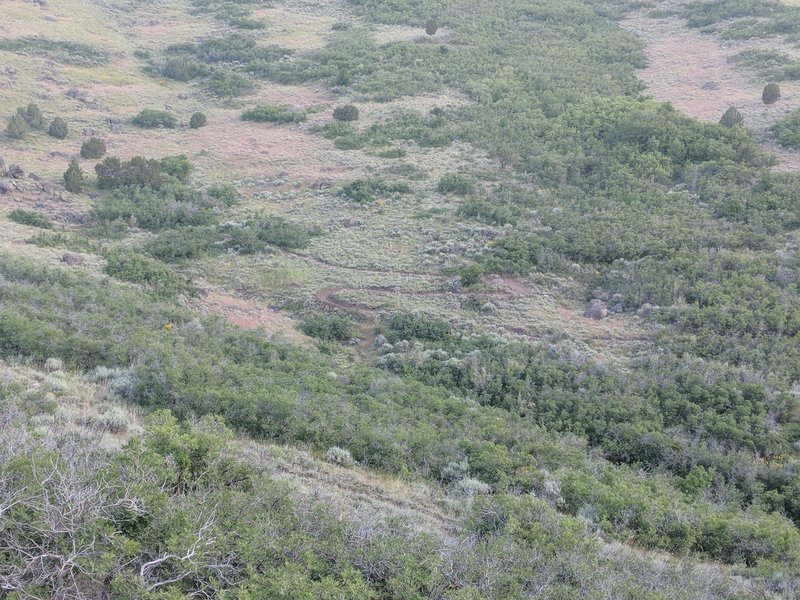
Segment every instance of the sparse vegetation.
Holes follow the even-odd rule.
[[[46,216],[39,212],[17,208],[8,213],[8,218],[12,221],[24,225],[35,227],[42,229],[52,229],[53,226],[51,221]]]

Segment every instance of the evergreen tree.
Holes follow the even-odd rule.
[[[189,124],[190,128],[195,129],[205,126],[207,123],[207,118],[205,114],[199,112],[195,113],[191,116]]]
[[[727,127],[731,127],[743,124],[744,119],[741,113],[734,107],[730,107],[725,112],[720,120],[719,124]]]
[[[346,122],[358,120],[359,116],[359,111],[357,107],[353,105],[346,105],[339,107],[335,108],[333,112],[333,118],[338,121]]]
[[[29,129],[27,121],[18,113],[11,117],[7,126],[6,132],[9,137],[13,139],[22,139],[28,131]]]
[[[106,145],[103,141],[96,137],[92,137],[82,144],[80,154],[83,158],[95,159],[100,158],[106,153]]]
[[[69,164],[69,166],[63,176],[66,189],[72,193],[78,193],[82,190],[84,175],[77,160],[73,159]]]
[[[776,102],[781,98],[781,94],[779,86],[775,83],[768,83],[764,88],[762,95],[762,100],[765,105],[770,105]]]
[[[27,107],[25,115],[25,119],[28,125],[33,129],[42,130],[45,126],[45,119],[39,107],[34,103],[30,103]]]
[[[63,118],[59,117],[55,117],[49,127],[48,132],[51,136],[59,139],[63,139],[67,137],[68,133],[68,127],[67,123]]]

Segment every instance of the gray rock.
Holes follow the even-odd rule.
[[[15,164],[13,164],[8,167],[7,172],[8,176],[14,179],[20,179],[24,176],[24,172],[22,168]]]

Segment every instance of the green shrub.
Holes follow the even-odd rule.
[[[105,273],[123,281],[142,285],[150,289],[160,296],[171,297],[194,290],[187,279],[176,273],[166,265],[158,261],[130,251],[112,253],[105,256],[107,263],[104,269]]]
[[[379,180],[367,180],[359,179],[346,184],[340,189],[340,194],[345,197],[360,204],[367,204],[374,201],[378,194],[403,194],[410,193],[411,189],[409,185],[403,182],[389,183]]]
[[[132,119],[132,123],[140,127],[149,129],[158,128],[175,128],[179,122],[175,116],[166,111],[149,109],[144,109]]]
[[[781,98],[781,94],[779,86],[775,83],[768,83],[764,88],[762,94],[762,100],[764,104],[769,105],[773,104]]]
[[[182,182],[187,180],[193,169],[193,166],[186,155],[179,155],[175,156],[170,156],[162,158],[160,162],[160,169],[161,173],[174,177]]]
[[[284,124],[289,123],[300,123],[307,119],[305,112],[295,111],[285,106],[261,105],[248,110],[244,111],[241,118],[246,121],[265,122]]]
[[[17,208],[12,211],[7,215],[10,220],[20,224],[45,229],[52,229],[53,226],[51,221],[44,215],[38,212],[21,209]]]
[[[205,114],[200,112],[197,112],[192,115],[190,119],[189,126],[193,129],[197,129],[203,127],[207,125],[207,118]]]
[[[336,121],[345,122],[350,122],[358,120],[359,116],[359,111],[357,107],[351,104],[340,106],[341,107],[336,107],[333,112],[333,117]]]
[[[460,275],[460,281],[462,286],[467,287],[471,287],[476,285],[481,282],[484,273],[484,269],[480,264],[475,264],[461,270]]]
[[[441,194],[452,193],[458,195],[468,195],[474,191],[474,186],[470,179],[464,175],[457,173],[449,173],[442,176],[438,184],[437,189]]]
[[[393,343],[402,340],[412,340],[416,339],[434,341],[440,341],[449,339],[451,335],[451,328],[448,322],[442,319],[428,317],[420,314],[404,313],[395,315],[391,320],[385,336]]]
[[[178,263],[197,259],[212,254],[219,254],[222,250],[221,237],[216,227],[187,227],[181,229],[171,230],[160,234],[145,245],[145,250],[152,256],[162,261],[173,263]]]
[[[39,107],[34,103],[29,103],[26,110],[25,115],[26,122],[32,129],[41,130],[45,128],[45,119]]]
[[[348,319],[334,315],[317,314],[303,321],[300,327],[303,332],[308,336],[327,341],[344,341],[352,338],[352,322]]]
[[[6,134],[13,139],[22,139],[30,129],[24,117],[19,114],[14,114],[9,120],[6,130]]]
[[[71,160],[67,169],[63,176],[65,187],[70,193],[80,193],[83,187],[84,175],[77,160]]]
[[[55,117],[51,123],[48,129],[48,133],[49,135],[58,139],[64,139],[67,137],[69,130],[66,120],[60,117]]]
[[[425,30],[426,34],[432,36],[436,34],[439,27],[438,22],[435,18],[431,18],[426,21]]]
[[[96,164],[95,169],[98,180],[98,186],[102,189],[114,189],[129,186],[141,186],[159,190],[163,182],[160,160],[146,159],[140,156],[134,157],[128,161],[122,162],[119,158],[109,156],[103,162]]]
[[[372,202],[376,199],[374,188],[368,180],[359,179],[351,182],[343,186],[340,193],[345,197],[360,204],[366,204]]]
[[[250,79],[237,73],[219,70],[215,70],[207,81],[207,85],[211,93],[217,97],[230,98],[241,96],[251,93],[255,88]]]
[[[740,112],[734,107],[729,107],[726,111],[721,118],[719,123],[723,126],[728,127],[733,127],[744,123],[744,118]]]
[[[403,158],[407,156],[407,151],[403,148],[389,148],[378,153],[379,158],[390,159]]]
[[[264,243],[286,249],[298,249],[306,247],[311,239],[311,235],[306,227],[277,216],[257,217],[246,222],[241,231],[245,232],[249,231],[253,232],[256,238]]]
[[[209,69],[203,65],[184,56],[176,56],[168,59],[162,68],[161,72],[166,77],[180,81],[186,82],[197,77],[205,76]]]
[[[770,129],[775,136],[779,144],[787,148],[797,149],[800,148],[800,110],[795,110],[784,118],[776,122]]]
[[[106,145],[104,141],[96,137],[92,137],[81,145],[80,156],[87,159],[98,159],[105,155],[106,151]]]

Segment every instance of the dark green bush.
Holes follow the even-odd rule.
[[[129,186],[141,186],[159,190],[163,182],[160,161],[138,156],[124,162],[118,158],[109,156],[103,162],[96,164],[95,169],[98,180],[98,186],[102,189],[114,189]]]
[[[389,183],[384,181],[372,179],[368,180],[359,179],[348,183],[343,186],[340,191],[341,195],[360,204],[367,204],[375,200],[379,194],[405,194],[411,192],[410,186],[403,182]]]
[[[727,127],[731,127],[743,124],[744,119],[741,113],[734,107],[729,107],[723,115],[720,120],[720,125]]]
[[[208,72],[208,68],[201,64],[185,56],[176,56],[168,58],[163,66],[161,72],[166,77],[180,81],[185,82],[195,78],[205,76]]]
[[[160,170],[162,174],[171,176],[182,182],[186,181],[193,170],[193,166],[186,155],[179,155],[175,156],[170,156],[162,158],[160,162]]]
[[[475,264],[461,270],[459,274],[461,285],[465,287],[471,287],[481,283],[484,272],[484,268],[480,264]]]
[[[30,129],[24,117],[19,114],[14,114],[9,120],[6,130],[6,134],[13,139],[22,139]]]
[[[426,34],[432,36],[436,34],[439,27],[438,22],[435,18],[431,18],[426,21],[425,30]]]
[[[237,73],[220,70],[215,70],[208,79],[207,84],[209,91],[216,96],[226,98],[231,98],[246,95],[254,91],[255,87],[251,80],[244,76]]]
[[[779,86],[775,83],[768,83],[764,88],[762,94],[762,100],[764,104],[769,105],[773,104],[781,98],[781,94]]]
[[[333,117],[336,121],[345,122],[357,121],[359,117],[359,111],[357,107],[351,104],[340,106],[341,107],[336,107],[333,112]]]
[[[285,106],[268,106],[262,105],[247,110],[242,113],[242,119],[246,121],[263,122],[277,123],[281,124],[292,123],[299,123],[305,121],[307,117],[304,112],[295,111]]]
[[[104,141],[96,137],[92,137],[81,145],[80,156],[87,159],[98,159],[105,155],[106,151],[106,145]]]
[[[207,118],[205,114],[200,112],[197,112],[192,115],[190,119],[189,126],[193,129],[197,129],[206,126],[207,122]]]
[[[348,319],[334,315],[317,314],[303,321],[299,328],[308,336],[327,341],[345,341],[352,338],[353,332],[352,322]]]
[[[25,116],[26,121],[31,128],[37,130],[42,130],[45,126],[45,119],[39,107],[34,103],[29,103],[26,109]]]
[[[166,111],[149,109],[144,109],[132,119],[132,123],[140,127],[149,129],[158,128],[175,128],[178,123],[178,119],[173,115]]]
[[[84,181],[84,175],[77,160],[73,159],[69,164],[68,168],[63,176],[65,187],[70,193],[80,193],[82,189]]]
[[[53,226],[51,221],[46,216],[39,212],[26,210],[18,208],[11,211],[7,216],[10,220],[23,225],[31,226],[43,229],[52,229]]]
[[[180,229],[170,230],[160,234],[145,245],[145,251],[152,256],[162,261],[172,263],[179,263],[198,259],[211,254],[219,254],[222,250],[222,240],[217,227],[186,227]]]
[[[389,324],[386,336],[392,343],[402,340],[416,340],[440,341],[449,339],[451,335],[451,328],[449,323],[443,319],[431,318],[420,314],[404,313],[393,316]]]
[[[185,293],[191,293],[193,289],[188,280],[175,272],[166,265],[160,262],[130,251],[112,253],[105,256],[107,262],[104,268],[105,273],[123,281],[142,285],[163,297],[172,297]]]
[[[796,110],[784,118],[776,122],[770,129],[781,146],[794,149],[800,148],[800,110]]]
[[[449,173],[442,176],[438,184],[437,189],[440,193],[453,193],[457,195],[468,195],[474,191],[474,186],[472,182],[467,176],[457,173]]]
[[[55,117],[51,123],[48,129],[48,133],[49,135],[58,139],[65,139],[67,136],[69,131],[67,121],[60,117]]]

